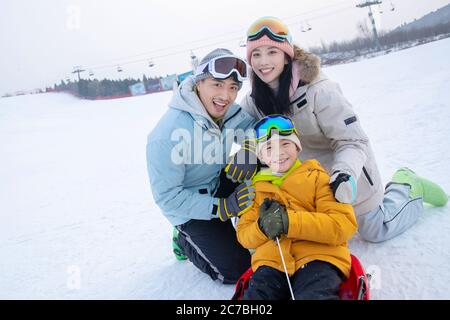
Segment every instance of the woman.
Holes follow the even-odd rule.
[[[317,159],[328,171],[331,177],[329,183],[335,197],[340,203],[353,203],[361,236],[370,242],[381,242],[397,236],[412,226],[423,212],[423,201],[438,206],[444,206],[448,199],[446,193],[437,185],[417,175],[407,168],[399,169],[384,190],[371,146],[350,103],[345,99],[338,84],[330,80],[320,69],[320,57],[307,52],[293,44],[291,35],[286,25],[281,21],[273,17],[264,17],[252,23],[247,34],[247,59],[251,66],[252,91],[246,95],[241,103],[242,107],[258,119],[270,114],[284,114],[293,118],[303,142],[303,159]],[[228,167],[228,177],[234,180],[240,181],[235,172],[243,176],[254,169],[254,165],[240,165],[233,160]],[[253,149],[247,147],[239,153],[252,153]]]

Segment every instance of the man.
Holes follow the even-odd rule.
[[[175,244],[190,261],[214,280],[218,279],[224,283],[235,283],[241,274],[250,267],[250,253],[237,242],[235,230],[229,218],[238,216],[251,207],[254,195],[254,191],[249,182],[238,185],[229,181],[225,176],[224,169],[233,142],[241,142],[245,130],[252,128],[255,120],[234,102],[243,82],[247,76],[247,64],[227,49],[216,49],[204,57],[194,75],[184,80],[174,94],[167,111],[148,137],[147,152],[148,173],[154,199],[168,220],[180,232]]]

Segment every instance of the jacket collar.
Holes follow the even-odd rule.
[[[310,53],[300,48],[301,47],[294,46],[294,54],[293,63],[297,65],[292,69],[299,73],[292,78],[297,82],[293,84],[296,88],[299,82],[307,84],[311,83],[319,77],[321,69],[320,66],[321,62],[320,57],[312,53]]]
[[[259,181],[265,181],[277,186],[281,186],[286,178],[295,170],[300,167],[301,163],[301,161],[297,159],[292,166],[287,172],[280,176],[273,173],[270,168],[261,170],[252,180],[254,184],[255,183]]]

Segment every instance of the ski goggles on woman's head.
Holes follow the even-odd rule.
[[[295,126],[291,118],[287,117],[283,115],[279,115],[275,114],[276,115],[270,115],[265,117],[258,121],[254,128],[256,133],[256,141],[260,142],[261,141],[269,139],[271,135],[271,131],[274,130],[280,135],[289,135],[293,133],[297,133]]]
[[[250,41],[256,40],[265,35],[275,41],[282,42],[287,41],[292,45],[292,37],[287,26],[280,20],[274,17],[263,17],[254,22],[250,27],[247,32],[247,40]]]
[[[195,74],[196,76],[207,72],[217,79],[225,79],[229,77],[235,72],[238,82],[242,82],[247,79],[247,66],[246,62],[242,59],[231,55],[225,55],[214,58],[204,64],[199,65],[197,69]]]

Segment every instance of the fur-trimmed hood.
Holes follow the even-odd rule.
[[[294,44],[294,57],[293,62],[298,64],[299,68],[299,72],[300,80],[305,83],[308,84],[312,82],[319,76],[320,72],[320,67],[321,61],[320,57],[312,53],[310,53],[299,47]]]

